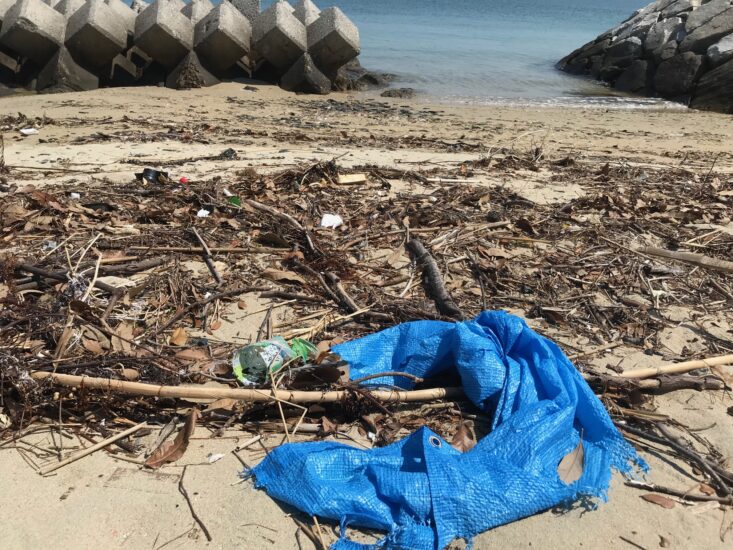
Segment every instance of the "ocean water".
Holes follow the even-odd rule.
[[[554,68],[555,63],[567,54],[628,17],[633,12],[646,4],[647,0],[336,0],[314,1],[321,8],[338,5],[359,26],[362,46],[361,62],[367,68],[398,74],[397,86],[412,87],[433,98],[460,102],[539,103],[554,105],[587,105],[641,107],[658,104],[656,100],[634,99],[613,94],[609,89],[587,79],[567,75]],[[264,0],[263,7],[272,2]]]

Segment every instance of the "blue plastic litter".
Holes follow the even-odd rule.
[[[581,498],[598,497],[605,500],[613,468],[624,473],[646,466],[616,429],[602,404],[558,346],[531,330],[522,319],[503,312],[485,312],[472,321],[454,323],[427,321],[407,323],[333,348],[350,365],[353,378],[397,370],[425,378],[456,368],[466,394],[474,404],[492,416],[492,431],[469,452],[461,453],[426,427],[389,447],[365,450],[330,442],[287,444],[274,449],[252,472],[258,488],[310,515],[340,521],[343,537],[332,547],[339,549],[374,548],[441,549],[458,537],[470,541],[478,533]],[[576,448],[582,436],[585,470],[578,481],[566,486],[556,471],[562,458]],[[355,543],[345,537],[346,526],[373,528],[388,532],[385,538],[372,547]],[[412,388],[412,381],[401,377],[373,379],[370,384]]]

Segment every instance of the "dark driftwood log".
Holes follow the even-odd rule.
[[[643,380],[630,379],[618,376],[594,374],[584,374],[585,379],[591,387],[598,391],[617,390],[623,390],[630,391],[636,389],[646,392],[657,394],[662,394],[682,389],[693,389],[698,391],[709,390],[723,390],[727,387],[724,382],[715,376],[663,376],[658,378]]]
[[[437,264],[435,260],[418,239],[412,239],[407,243],[406,247],[413,259],[422,268],[423,282],[428,296],[433,299],[439,312],[444,315],[463,321],[466,317],[447,291]]]

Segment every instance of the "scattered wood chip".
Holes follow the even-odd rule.
[[[646,501],[657,505],[667,509],[671,509],[675,507],[676,503],[671,499],[665,496],[659,494],[653,493],[648,493],[650,494],[641,495],[641,498]]]

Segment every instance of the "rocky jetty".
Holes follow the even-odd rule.
[[[262,12],[259,0],[225,0],[216,6],[209,0],[156,0],[150,4],[136,0],[130,5],[120,0],[0,0],[0,85],[25,88],[41,92],[90,90],[102,86],[121,86],[161,84],[176,88],[208,86],[225,79],[248,77],[275,82],[288,90],[311,93],[328,93],[332,88],[342,86],[344,69],[360,54],[359,30],[338,7],[321,10],[310,0],[301,0],[295,5],[279,0]]]
[[[733,113],[733,0],[657,0],[636,12],[624,22],[573,52],[558,63],[558,68],[569,73],[589,76],[608,83],[618,90],[669,99],[687,104],[695,108]]]

